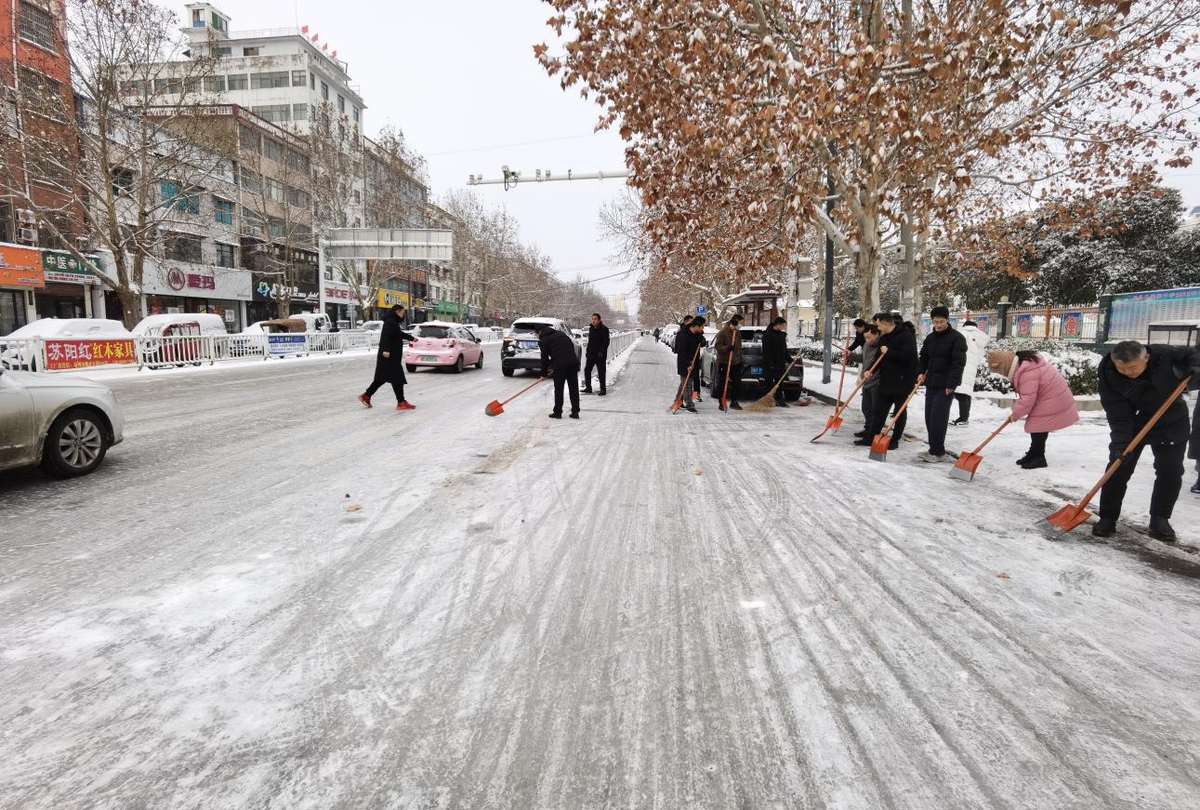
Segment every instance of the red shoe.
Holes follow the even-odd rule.
[[[397,404],[396,410],[406,411],[404,410],[415,410],[415,406],[414,406],[406,401],[403,401]]]
[[[700,398],[698,392],[692,392],[692,400],[695,401],[699,401]]]
[[[371,402],[371,398],[367,394],[363,393],[358,396],[358,399],[364,407],[369,409],[373,407]]]

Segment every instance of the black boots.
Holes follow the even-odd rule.
[[[1151,516],[1148,528],[1151,535],[1162,542],[1169,543],[1176,542],[1177,538],[1174,530],[1171,526],[1168,519],[1160,516]]]
[[[1195,484],[1190,488],[1190,492],[1200,494],[1200,479],[1199,477]]]
[[[1033,456],[1033,452],[1028,450],[1025,455],[1015,461],[1017,466],[1024,466]]]
[[[1100,517],[1092,528],[1092,535],[1099,537],[1110,537],[1116,532],[1116,521],[1113,519]]]
[[[1018,462],[1021,467],[1025,469],[1034,469],[1045,468],[1049,465],[1044,455],[1028,455]]]

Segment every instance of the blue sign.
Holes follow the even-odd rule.
[[[696,311],[697,315],[702,316],[706,315],[708,310],[706,306],[702,305],[696,305]]]
[[[307,352],[306,335],[302,334],[268,334],[268,352],[270,356],[285,356],[295,354],[303,354]]]

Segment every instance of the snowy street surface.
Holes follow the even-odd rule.
[[[551,387],[542,384],[489,419],[483,406],[528,384],[530,376],[503,379],[494,347],[480,372],[410,374],[411,413],[393,412],[386,386],[369,412],[354,402],[374,367],[370,356],[112,380],[126,411],[126,440],[91,477],[62,483],[29,471],[0,477],[0,808],[90,808],[815,808],[937,810],[1004,808],[1179,810],[1200,807],[1200,574],[1195,558],[1139,536],[1099,544],[1085,530],[1051,541],[1039,529],[1046,514],[1084,492],[1103,470],[1103,444],[1081,460],[1050,439],[1051,468],[1013,485],[1012,452],[1027,440],[1016,432],[991,446],[974,483],[950,481],[947,464],[920,464],[910,442],[879,464],[848,442],[862,422],[853,408],[840,434],[809,444],[832,411],[826,406],[723,415],[707,400],[698,414],[669,415],[675,356],[643,338],[605,398],[584,396],[582,420],[549,421]],[[1174,520],[1186,544],[1200,541],[1200,500],[1184,490]],[[1128,502],[1144,509],[1151,466],[1144,459]],[[971,439],[987,428],[982,406]]]

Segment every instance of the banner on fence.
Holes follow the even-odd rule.
[[[45,344],[47,370],[65,370],[107,365],[133,364],[136,360],[133,339],[98,339],[68,340],[46,339]]]
[[[1175,320],[1200,320],[1200,286],[1114,295],[1109,325],[1108,336],[1110,340],[1136,339],[1147,340],[1150,323]]]
[[[1061,314],[1060,338],[1068,340],[1080,340],[1083,336],[1083,312],[1065,312]]]
[[[989,334],[990,324],[990,316],[984,315],[980,315],[972,318],[976,324],[977,328],[985,334]]]
[[[1033,324],[1033,314],[1017,314],[1013,320],[1013,332],[1015,336],[1027,337],[1031,336]]]
[[[282,356],[306,353],[306,334],[269,334],[268,339],[268,351],[271,356]]]

